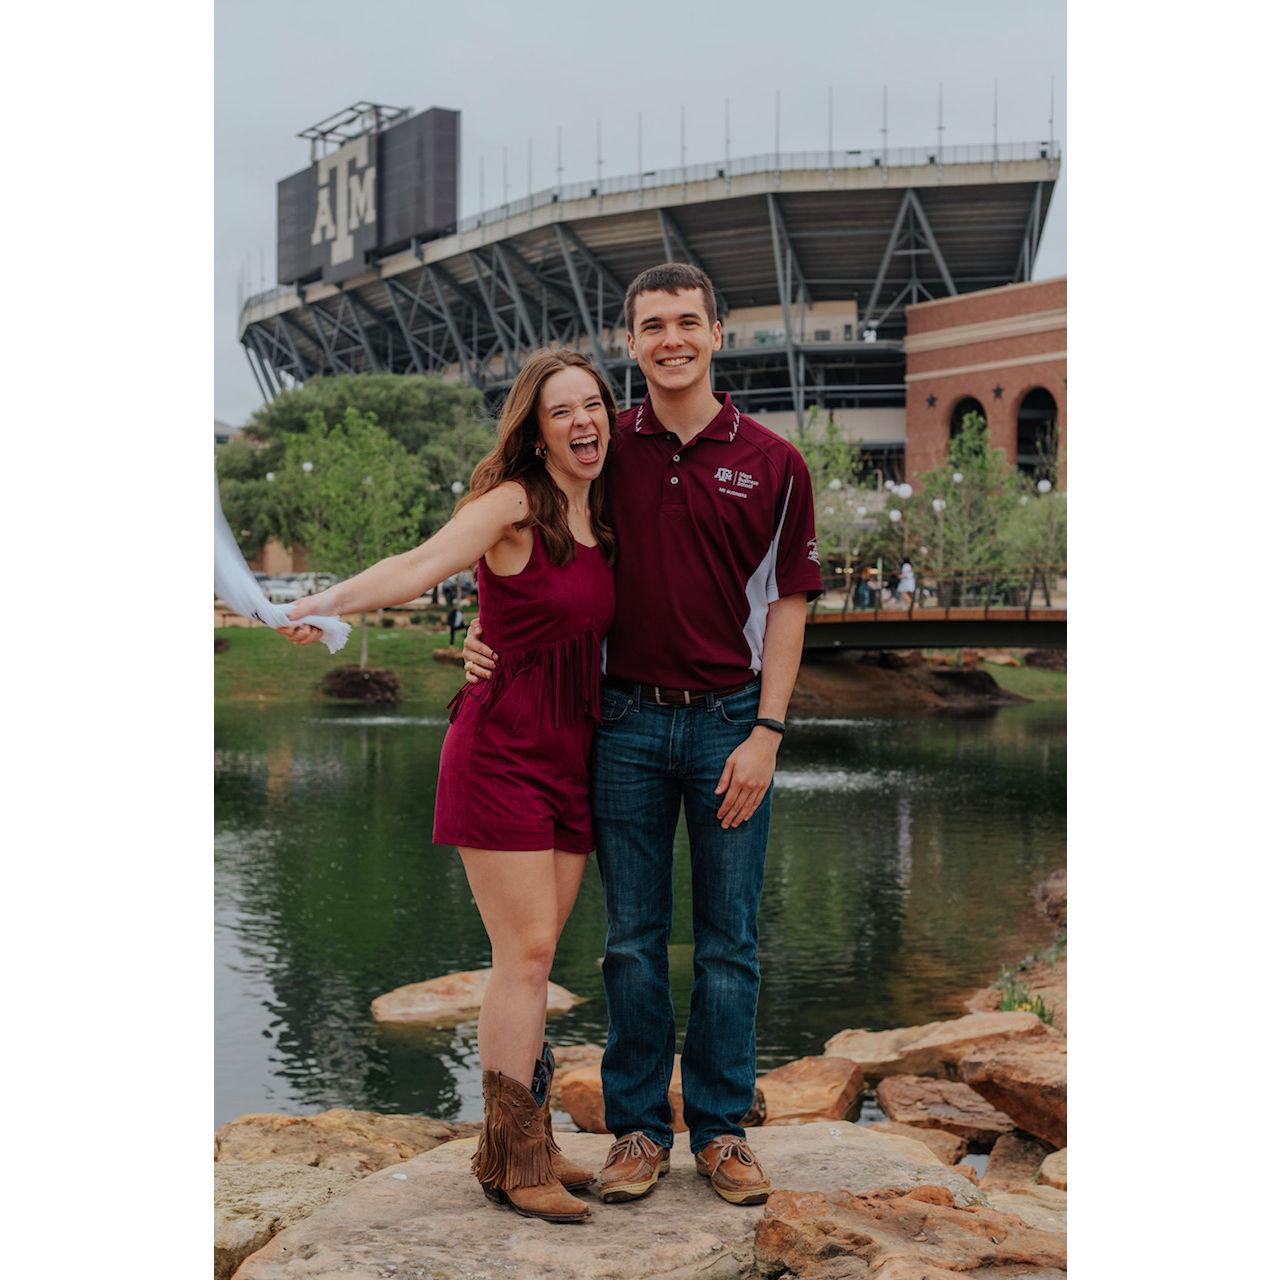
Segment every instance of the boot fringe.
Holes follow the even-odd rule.
[[[541,1186],[556,1181],[547,1140],[543,1132],[526,1133],[510,1110],[499,1089],[490,1101],[483,1130],[472,1160],[472,1173],[483,1186],[508,1191]]]

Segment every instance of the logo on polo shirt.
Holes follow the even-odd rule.
[[[815,563],[821,564],[820,557],[818,551],[817,538],[808,540],[808,558]]]
[[[732,480],[734,473],[731,468],[719,467],[715,474],[715,479],[719,482],[728,482]]]

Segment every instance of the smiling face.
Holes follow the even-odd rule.
[[[609,416],[600,388],[592,374],[582,368],[570,367],[559,370],[546,379],[540,390],[537,413],[540,446],[545,447],[547,470],[569,480],[589,481],[598,477],[602,471],[609,443]]]
[[[672,293],[662,291],[642,292],[635,297],[634,331],[627,334],[628,349],[650,386],[672,394],[688,390],[701,382],[709,382],[711,355],[721,347],[721,325],[709,319],[701,289],[691,288]]]

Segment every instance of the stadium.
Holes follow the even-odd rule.
[[[496,408],[528,351],[552,342],[593,355],[626,406],[643,396],[643,380],[626,351],[623,299],[628,280],[653,263],[675,259],[700,265],[714,281],[724,336],[712,380],[754,418],[788,436],[814,406],[853,440],[885,478],[909,475],[936,459],[961,408],[978,403],[996,440],[1024,466],[1045,443],[1065,462],[1065,281],[1030,284],[1062,159],[1055,140],[963,146],[774,153],[556,186],[459,220],[460,114],[359,103],[299,135],[311,143],[311,165],[278,184],[277,287],[245,299],[239,337],[265,400],[314,376],[375,371],[436,374],[473,384]],[[998,376],[1008,365],[1028,371],[1004,406],[989,402],[1005,395]],[[943,398],[920,382],[919,408],[909,391],[916,379],[933,379]],[[930,315],[918,340],[910,319],[918,312]],[[942,348],[969,358],[947,363]],[[956,315],[955,337],[942,334]]]

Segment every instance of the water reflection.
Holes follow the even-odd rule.
[[[219,709],[215,742],[217,1122],[254,1110],[308,1111],[337,1105],[475,1119],[480,1109],[474,1025],[414,1032],[377,1028],[368,1010],[372,998],[401,984],[488,963],[488,947],[455,853],[430,845],[436,764],[446,722],[439,715],[411,710],[402,715],[233,708]],[[822,1049],[823,1040],[844,1026],[892,1026],[955,1014],[965,996],[1042,936],[1027,911],[1028,886],[1065,860],[1065,716],[1059,706],[1028,706],[980,719],[796,721],[783,750],[760,931],[763,975],[757,1044],[762,1068]],[[599,966],[604,928],[599,878],[589,869],[552,976],[585,1000],[550,1025],[560,1041],[603,1040],[606,1018]],[[692,980],[688,845],[682,828],[677,839],[671,969],[678,1028],[683,1027]]]

